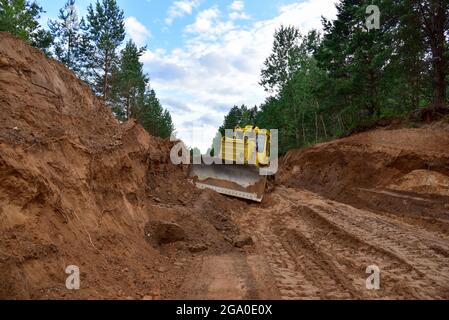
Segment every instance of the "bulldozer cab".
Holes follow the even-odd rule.
[[[234,163],[239,164],[246,164],[260,166],[260,165],[265,166],[269,164],[270,148],[269,150],[270,140],[269,130],[261,129],[255,126],[247,126],[244,128],[236,127],[232,137],[223,137],[221,145],[220,157],[228,164]]]

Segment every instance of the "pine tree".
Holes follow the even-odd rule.
[[[150,89],[146,91],[144,98],[144,102],[141,106],[138,112],[137,120],[150,134],[154,136],[158,136],[164,138],[168,138],[174,131],[174,127],[171,116],[168,110],[164,110],[162,106],[153,89]]]
[[[32,34],[31,41],[31,45],[41,50],[48,57],[52,57],[51,48],[51,47],[53,43],[53,38],[50,32],[46,30],[42,29],[38,29]]]
[[[92,89],[95,90],[94,83],[95,75],[99,75],[96,70],[98,65],[95,60],[91,59],[95,51],[95,44],[91,41],[89,33],[89,26],[84,17],[82,17],[79,24],[80,30],[77,48],[76,52],[78,65],[77,66],[77,73],[78,77],[87,83],[91,85]]]
[[[337,5],[338,15],[334,22],[324,21],[325,33],[321,47],[317,55],[319,66],[327,70],[335,82],[338,100],[342,103],[341,108],[353,112],[358,109],[366,113],[370,116],[379,116],[381,103],[386,94],[382,94],[381,90],[386,70],[391,60],[393,50],[391,46],[386,45],[390,25],[383,19],[379,30],[368,30],[366,23],[366,2],[362,0],[343,0]]]
[[[30,43],[34,46],[43,50],[47,54],[49,54],[48,48],[49,48],[52,42],[52,38],[49,32],[41,28],[38,19],[40,18],[40,14],[44,12],[42,8],[35,2],[23,0],[0,0],[0,31],[6,31]]]
[[[88,70],[88,78],[97,93],[101,95],[105,101],[108,101],[111,83],[110,82],[113,66],[117,59],[117,50],[122,43],[125,37],[124,12],[118,6],[115,0],[97,0],[94,7],[92,4],[88,6],[87,20],[84,28],[87,33],[87,41],[84,42],[83,54],[87,56],[88,65],[86,66]]]
[[[128,120],[132,117],[136,117],[140,105],[143,103],[145,91],[149,81],[148,77],[143,73],[143,65],[139,60],[146,49],[144,48],[139,48],[130,40],[121,52],[119,63],[113,68],[112,77],[111,99],[114,105],[114,110],[119,117],[125,120]]]
[[[426,55],[426,51],[423,31],[420,26],[420,19],[418,13],[412,9],[413,7],[408,0],[390,5],[388,11],[383,15],[394,22],[390,28],[389,38],[385,44],[395,49],[394,53],[391,57],[391,62],[387,71],[388,78],[386,82],[391,90],[391,94],[390,101],[395,100],[395,107],[403,112],[409,110],[417,110],[420,106],[428,104],[431,85],[428,70],[428,64],[425,60]]]
[[[154,90],[149,88],[149,77],[143,72],[143,65],[140,61],[140,58],[147,48],[138,48],[134,42],[130,39],[120,54],[119,62],[113,66],[111,81],[110,101],[114,112],[120,120],[125,121],[134,118],[152,135],[167,138],[174,132],[174,128],[171,116],[168,110],[164,110]]]
[[[294,143],[290,143],[293,147],[298,147],[307,140],[306,131],[303,120],[305,115],[312,116],[316,116],[320,111],[320,106],[319,99],[317,94],[318,90],[318,84],[323,81],[325,76],[323,71],[318,68],[316,61],[311,55],[305,54],[301,57],[299,67],[282,91],[280,96],[284,106],[284,114],[288,115],[284,121],[287,131],[286,133],[294,139]]]
[[[266,91],[277,93],[281,90],[283,86],[287,83],[291,76],[296,71],[298,60],[299,50],[300,32],[296,27],[290,26],[286,27],[282,26],[274,33],[274,40],[272,54],[268,57],[264,63],[264,67],[261,73],[261,80],[260,84],[264,87]]]
[[[431,54],[432,76],[432,88],[433,106],[436,108],[442,108],[446,106],[446,99],[447,79],[449,64],[449,47],[448,43],[449,39],[449,1],[445,0],[414,0],[406,2],[413,7],[418,14],[423,32],[426,45]]]
[[[171,115],[168,110],[165,109],[163,112],[159,131],[159,135],[160,137],[165,139],[170,137],[174,132],[175,131],[173,122],[172,121]]]
[[[80,22],[77,10],[75,4],[75,0],[68,0],[64,6],[64,7],[59,10],[58,19],[49,21],[49,26],[54,40],[54,53],[57,59],[71,69],[75,71],[79,71],[79,64],[77,60],[79,56],[80,28]]]

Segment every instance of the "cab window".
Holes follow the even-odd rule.
[[[239,139],[243,139],[244,137],[244,132],[242,131],[236,131],[236,137],[234,138]]]
[[[265,142],[266,136],[264,135],[257,135],[257,152],[262,153],[260,152],[264,152],[265,148]]]

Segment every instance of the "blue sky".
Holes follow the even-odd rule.
[[[247,104],[251,106],[262,103],[267,95],[258,84],[261,68],[264,60],[270,53],[274,30],[281,25],[297,25],[303,33],[313,28],[321,29],[320,17],[332,18],[336,15],[335,3],[339,0],[215,0],[116,0],[125,13],[127,36],[142,46],[147,44],[148,50],[142,58],[145,70],[150,76],[152,85],[165,108],[170,110],[176,127],[177,135],[191,147],[196,146],[205,152],[210,145],[217,129],[221,125],[224,116],[233,105]],[[45,0],[36,0],[46,11],[40,21],[45,27],[49,18],[55,18],[60,7],[64,5],[65,1]],[[85,15],[87,5],[95,0],[77,0],[77,7],[81,16]]]

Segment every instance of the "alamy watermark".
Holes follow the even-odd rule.
[[[70,275],[66,278],[66,288],[69,290],[79,290],[80,288],[80,271],[79,267],[74,265],[70,265],[65,269],[65,273]]]
[[[368,277],[366,280],[366,289],[371,290],[379,290],[380,288],[380,268],[376,265],[371,265],[366,268],[366,273],[370,275]]]
[[[366,14],[367,16],[365,24],[368,31],[372,30],[376,30],[380,29],[380,19],[381,15],[379,7],[376,5],[368,5],[366,9]]]

